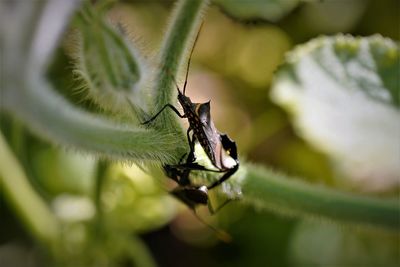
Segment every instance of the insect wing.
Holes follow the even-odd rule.
[[[211,118],[210,109],[210,102],[204,103],[199,103],[196,108],[196,112],[200,120],[202,129],[206,137],[207,141],[206,141],[208,148],[201,144],[206,151],[209,156],[211,161],[216,165],[216,167],[220,168],[220,164],[216,161],[217,157],[216,153],[218,150],[218,144],[220,143],[219,136],[218,132]]]

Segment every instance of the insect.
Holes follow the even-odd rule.
[[[196,198],[196,193],[199,197],[204,192],[203,188],[211,189],[219,185],[228,179],[238,170],[239,166],[236,143],[225,134],[220,133],[216,128],[211,118],[210,109],[210,102],[200,103],[193,103],[190,98],[185,95],[188,76],[192,54],[199,35],[199,30],[192,48],[187,65],[185,80],[182,93],[175,81],[176,88],[178,92],[178,100],[183,109],[184,113],[182,114],[171,104],[167,104],[150,119],[141,124],[147,124],[156,119],[167,107],[173,111],[181,118],[187,118],[189,123],[187,134],[187,138],[189,143],[190,151],[187,158],[186,163],[175,165],[169,165],[175,169],[174,173],[170,172],[171,176],[175,176],[183,174],[184,180],[189,180],[188,176],[191,170],[200,170],[224,173],[221,177],[209,186],[202,188],[200,193],[200,188],[186,187],[189,184],[184,184],[177,181],[182,188],[175,193],[191,208],[191,204],[189,202],[194,201],[192,204],[195,204],[197,200],[201,205],[204,198]],[[199,142],[216,170],[210,170],[198,164],[194,163],[196,159],[194,153],[195,141]]]
[[[197,186],[192,184],[188,178],[190,171],[194,169],[194,168],[183,165],[165,165],[164,170],[167,176],[177,182],[179,186],[172,190],[170,193],[184,203],[191,209],[196,213],[196,207],[200,205],[207,205],[211,214],[217,213],[216,212],[228,203],[232,199],[229,199],[221,205],[218,208],[214,209],[209,201],[208,191],[211,189],[209,186],[201,185]],[[200,170],[201,169],[205,168],[200,165],[198,165]]]
[[[205,225],[215,232],[219,239],[227,243],[231,242],[232,239],[230,235],[224,231],[216,228],[205,221],[197,214],[196,207],[199,205],[207,205],[211,214],[217,213],[216,212],[230,202],[233,199],[229,199],[222,204],[216,209],[214,210],[209,200],[208,191],[208,187],[204,185],[198,186],[192,185],[188,178],[191,168],[183,168],[184,165],[165,165],[164,170],[167,176],[177,182],[179,186],[172,190],[170,193],[189,207],[193,212],[196,217]],[[205,167],[199,165],[201,169]]]
[[[167,107],[173,111],[181,118],[187,118],[189,123],[187,131],[187,137],[190,150],[185,162],[182,163],[183,156],[177,165],[164,165],[164,171],[169,178],[177,182],[178,186],[170,192],[173,195],[189,207],[193,211],[197,218],[216,232],[222,239],[229,240],[229,235],[213,227],[201,219],[196,212],[196,207],[200,205],[207,205],[211,214],[213,214],[229,202],[231,198],[214,210],[209,200],[208,191],[221,184],[232,176],[238,170],[239,166],[236,143],[225,134],[220,133],[216,128],[211,118],[210,107],[210,102],[200,103],[193,103],[190,98],[185,95],[190,64],[194,48],[199,36],[200,29],[195,40],[188,60],[183,90],[182,92],[174,79],[178,95],[178,100],[183,109],[183,115],[171,104],[167,104],[151,118],[141,124],[146,124],[150,123],[158,117]],[[189,175],[192,170],[208,171],[212,172],[223,173],[221,177],[209,185],[194,185],[190,180]],[[195,162],[195,145],[197,141],[200,144],[215,169],[209,169]]]

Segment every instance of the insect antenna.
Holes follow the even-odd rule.
[[[192,47],[188,61],[186,72],[184,85],[183,90],[183,95],[185,95],[186,88],[187,82],[190,66],[191,58],[196,44],[202,27],[203,25],[203,21],[201,24],[195,40]],[[168,73],[172,78],[178,92],[178,94],[182,94],[182,93],[174,76],[169,68],[167,68],[167,71]]]
[[[183,95],[185,95],[186,88],[188,76],[189,71],[190,67],[191,60],[193,52],[199,36],[201,30],[203,26],[204,22],[202,22],[197,33],[195,40],[192,47],[188,61],[186,73],[184,85],[183,90]]]

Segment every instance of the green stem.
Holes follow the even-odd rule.
[[[177,160],[186,151],[183,132],[176,118],[169,113],[168,120],[164,121],[162,128],[148,129],[118,124],[88,113],[73,106],[56,94],[49,84],[40,77],[43,72],[34,68],[34,62],[30,62],[26,70],[16,71],[10,71],[11,75],[7,79],[5,88],[3,92],[5,108],[15,114],[40,135],[56,143],[89,151],[108,157],[121,159],[157,160],[163,162]],[[186,50],[189,46],[190,37],[195,36],[200,20],[200,15],[208,1],[192,0],[186,0],[180,2],[173,17],[171,26],[161,52],[161,68],[156,83],[158,106],[170,102],[173,90],[171,86],[173,80],[172,76],[176,76],[177,68],[183,59]],[[168,66],[169,72],[165,72],[163,67]],[[24,75],[26,79],[21,79],[20,75]],[[59,35],[58,30],[54,35]]]
[[[101,201],[101,197],[104,185],[106,178],[107,170],[109,166],[109,162],[104,160],[99,160],[97,163],[97,168],[95,178],[94,199],[96,210],[95,226],[96,234],[102,234],[104,225],[103,224],[103,209]]]
[[[58,221],[54,216],[46,204],[35,191],[29,183],[28,179],[17,159],[13,154],[1,132],[0,133],[0,182],[5,195],[5,199],[9,200],[9,204],[14,206],[16,211],[31,233],[34,236],[39,240],[48,245],[52,245],[58,240],[60,226]]]
[[[174,78],[177,79],[179,67],[182,63],[186,63],[188,59],[189,53],[202,21],[202,13],[207,6],[209,1],[205,0],[181,0],[173,14],[173,19],[169,28],[165,39],[162,45],[160,58],[161,65],[157,74],[157,94],[156,99],[159,100],[157,109],[161,108],[166,104],[176,97],[176,91],[174,82]],[[186,53],[187,57],[183,57]]]
[[[18,86],[18,90],[11,91],[6,90],[4,94],[5,106],[26,123],[41,136],[60,144],[74,147],[102,155],[109,158],[124,159],[158,160],[163,161],[173,158],[176,147],[182,146],[181,141],[170,135],[163,134],[156,130],[134,127],[130,125],[122,125],[85,112],[74,107],[56,94],[45,81],[40,80],[36,77],[30,77],[29,84]]]
[[[278,213],[300,216],[322,218],[340,223],[380,227],[389,230],[400,231],[400,206],[398,200],[390,200],[347,193],[321,186],[308,184],[301,181],[295,178],[290,178],[267,169],[248,164],[249,165],[243,167],[248,171],[242,184],[243,200],[252,205],[270,209]]]
[[[161,66],[156,74],[155,98],[156,100],[154,112],[159,111],[166,103],[176,103],[176,96],[177,94],[174,79],[177,80],[179,67],[184,63],[185,68],[189,53],[202,21],[202,14],[208,5],[209,0],[181,0],[178,4],[172,15],[171,23],[161,48],[160,57]],[[158,128],[167,129],[183,139],[184,135],[177,121],[175,114],[168,112],[164,112],[157,120]]]

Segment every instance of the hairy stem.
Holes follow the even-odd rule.
[[[110,157],[120,159],[129,159],[166,160],[171,158],[175,150],[174,144],[178,146],[178,140],[171,135],[161,133],[155,130],[140,128],[129,125],[123,125],[106,120],[78,109],[74,107],[56,94],[47,83],[35,77],[29,79],[30,83],[13,91],[9,91],[4,94],[6,107],[13,111],[15,115],[22,119],[35,131],[42,136],[52,140],[53,142],[100,154],[106,157]]]
[[[394,200],[383,199],[342,192],[340,191],[316,185],[307,184],[295,178],[290,178],[272,171],[252,165],[246,165],[247,173],[242,185],[243,196],[243,200],[249,204],[263,208],[271,209],[278,213],[299,216],[321,218],[330,220],[337,223],[372,226],[390,230],[400,231],[400,207],[398,199]]]
[[[160,128],[155,129],[123,125],[84,111],[70,104],[56,93],[48,82],[41,76],[46,72],[40,68],[46,66],[43,62],[49,61],[38,56],[32,55],[27,58],[31,61],[24,63],[24,58],[19,58],[17,53],[5,53],[11,57],[6,59],[7,62],[18,62],[22,64],[11,64],[7,72],[4,89],[2,87],[3,108],[15,115],[40,135],[56,143],[99,154],[105,157],[120,159],[153,160],[164,162],[178,159],[185,151],[184,135],[176,119],[171,117],[160,132]],[[182,1],[172,19],[173,23],[165,42],[161,58],[163,66],[174,66],[181,62],[184,55],[184,48],[188,46],[188,36],[195,34],[194,21],[197,20],[205,2],[197,1]],[[58,22],[56,27],[47,33],[53,36],[49,39],[56,42],[67,22],[68,16],[61,16],[62,22]],[[171,92],[164,80],[171,81],[171,77],[162,72],[160,79],[156,88],[161,96]],[[38,43],[35,36],[42,36],[46,29],[43,22],[30,42],[34,44]],[[56,45],[49,44],[46,48],[46,55],[53,54],[48,50],[54,50]],[[48,18],[45,7],[42,17]],[[36,53],[36,49],[31,49],[32,53]],[[169,102],[165,98],[160,102]],[[35,67],[35,60],[40,63]],[[180,40],[170,41],[175,38]],[[176,66],[171,68],[176,71]],[[173,45],[179,43],[177,47]],[[14,47],[10,45],[10,50]]]
[[[160,54],[160,60],[161,64],[156,75],[156,88],[155,96],[156,102],[154,111],[159,111],[166,103],[176,103],[176,96],[177,94],[174,80],[177,80],[179,68],[182,64],[186,67],[189,53],[202,21],[202,14],[208,5],[209,0],[181,0],[178,4],[172,15],[171,23],[163,42]],[[158,125],[165,129],[166,127],[171,131],[183,138],[183,134],[173,113],[169,112],[164,112],[161,117],[157,119]]]

